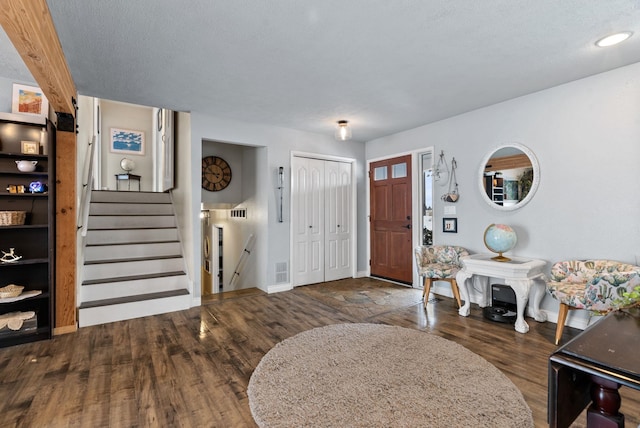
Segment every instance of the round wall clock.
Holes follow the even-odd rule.
[[[225,160],[216,156],[207,156],[202,159],[202,188],[209,191],[218,191],[222,190],[228,186],[232,177],[231,168]]]

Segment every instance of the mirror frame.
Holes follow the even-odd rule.
[[[537,190],[540,182],[540,170],[537,158],[529,148],[519,143],[508,143],[493,148],[483,159],[480,165],[478,184],[482,199],[493,208],[502,211],[513,211],[521,208],[530,202]],[[519,150],[526,154],[532,164],[533,170],[533,180],[532,185],[527,196],[516,204],[509,206],[505,206],[499,205],[493,202],[486,193],[484,186],[484,174],[486,166],[489,161],[496,152],[504,148],[514,148]]]

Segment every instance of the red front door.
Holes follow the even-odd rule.
[[[371,262],[371,275],[385,278],[408,284],[412,284],[412,263],[413,255],[412,251],[411,210],[412,206],[411,193],[411,155],[399,157],[370,163],[370,216]]]

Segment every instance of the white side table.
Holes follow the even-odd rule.
[[[527,305],[530,290],[533,285],[532,304],[532,315],[538,323],[547,321],[546,313],[540,311],[540,303],[545,293],[545,277],[543,272],[546,263],[541,260],[513,257],[511,261],[503,262],[492,260],[493,254],[475,254],[461,257],[463,268],[457,273],[456,278],[464,304],[459,310],[459,315],[468,316],[470,312],[470,306],[469,291],[467,281],[475,275],[482,277],[485,282],[482,292],[482,299],[479,306],[484,307],[489,306],[489,277],[504,279],[506,285],[510,286],[515,291],[517,307],[517,315],[515,325],[515,330],[521,333],[529,332],[529,327],[524,318],[524,312]]]

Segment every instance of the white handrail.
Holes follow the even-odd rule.
[[[250,255],[254,245],[255,241],[254,235],[250,234],[247,240],[244,248],[235,269],[231,279],[229,285],[233,287],[235,283],[238,279],[246,261]]]
[[[94,159],[94,154],[96,137],[94,135],[89,145],[89,150],[86,151],[84,163],[83,186],[80,204],[80,210],[78,220],[78,228],[81,232],[81,236],[85,237],[87,232],[87,227],[92,188]]]

